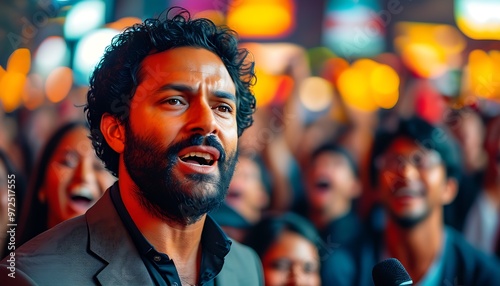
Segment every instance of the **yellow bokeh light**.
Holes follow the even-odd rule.
[[[370,84],[373,91],[372,95],[374,100],[377,104],[379,106],[386,109],[389,109],[395,106],[398,100],[399,96],[399,86],[400,82],[399,77],[395,71],[389,66],[385,65],[380,65],[371,72],[370,78]]]
[[[241,38],[249,37],[252,38],[259,37],[264,38],[285,36],[293,29],[294,23],[294,1],[288,0],[256,0],[254,1],[244,1],[236,5],[229,5],[227,20],[228,26],[237,31]]]
[[[464,38],[457,29],[450,25],[436,24],[430,24],[407,22],[401,22],[396,24],[396,34],[394,42],[395,48],[400,55],[405,66],[421,78],[435,78],[441,76],[451,69],[456,69],[462,66],[462,52],[466,46],[466,42]]]
[[[0,79],[0,99],[4,108],[5,112],[11,112],[18,108],[22,101],[21,96],[22,91],[26,80],[26,76],[24,74],[15,72],[8,72]]]
[[[379,66],[380,65],[376,62],[370,59],[359,59],[352,64],[352,68],[356,69],[360,72],[362,72],[365,76],[369,76],[375,68]]]
[[[440,47],[447,52],[453,54],[457,54],[462,52],[466,48],[466,43],[465,38],[461,36],[459,31],[455,28],[451,26],[447,25],[439,25],[433,28],[433,37]]]
[[[16,73],[21,73],[19,74],[27,75],[30,69],[31,65],[31,54],[29,50],[25,48],[22,48],[15,50],[9,57],[6,70],[9,72]]]
[[[324,79],[319,77],[310,77],[303,80],[300,85],[299,90],[299,98],[304,107],[314,112],[318,112],[324,110],[329,107],[332,102],[334,93],[331,83]]]
[[[390,66],[386,65],[379,65],[374,68],[370,75],[370,80],[371,88],[378,93],[387,94],[391,94],[398,91],[399,85],[399,78],[397,74]]]
[[[470,53],[469,58],[469,67],[471,72],[470,77],[471,86],[475,95],[487,98],[491,97],[493,93],[493,89],[491,87],[494,70],[493,62],[485,51],[479,50],[475,50]]]
[[[51,72],[47,78],[45,84],[45,92],[47,97],[51,102],[56,103],[62,101],[68,94],[71,89],[73,82],[73,74],[71,69],[67,67],[59,67]]]
[[[369,59],[361,59],[353,63],[353,64],[339,76],[338,83],[338,88],[341,95],[346,104],[359,110],[371,112],[377,110],[379,107],[387,109],[394,107],[398,101],[399,97],[399,90],[400,80],[398,74],[391,66],[379,63]]]
[[[259,107],[268,105],[272,101],[275,96],[279,86],[280,80],[280,76],[274,75],[269,74],[259,68],[255,68],[255,72],[258,79],[257,83],[253,86],[253,91],[256,98],[258,108]]]
[[[341,95],[345,103],[350,106],[364,111],[374,111],[379,108],[372,98],[370,94],[369,86],[367,83],[367,79],[362,71],[353,68],[349,68],[341,74],[338,80],[338,88]]]

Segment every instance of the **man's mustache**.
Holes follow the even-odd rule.
[[[225,162],[226,157],[226,153],[221,143],[217,139],[215,135],[204,136],[200,134],[194,134],[189,137],[175,143],[171,144],[168,148],[170,154],[178,154],[182,150],[188,147],[197,146],[209,146],[215,148],[220,152],[220,156],[218,161],[222,163]]]

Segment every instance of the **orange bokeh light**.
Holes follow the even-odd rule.
[[[30,74],[28,76],[21,94],[22,100],[25,107],[30,110],[34,110],[43,104],[44,100],[43,87],[43,80],[41,76],[37,74]]]
[[[0,99],[2,102],[5,112],[11,112],[18,108],[22,101],[21,97],[21,93],[24,87],[26,79],[26,75],[16,72],[7,72],[0,80]]]
[[[25,75],[29,72],[31,65],[31,54],[29,50],[25,48],[21,48],[16,50],[10,55],[7,65],[7,70],[8,72],[19,73]]]
[[[59,67],[52,71],[47,78],[45,84],[45,92],[47,97],[51,102],[56,103],[62,101],[68,94],[71,89],[73,82],[73,73],[71,69],[67,67]]]

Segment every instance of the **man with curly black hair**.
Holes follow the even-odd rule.
[[[86,112],[94,148],[109,170],[119,179],[85,215],[61,224],[28,242],[16,251],[15,280],[9,277],[9,261],[2,261],[0,281],[2,285],[28,284],[59,285],[261,285],[263,280],[260,263],[255,252],[229,239],[207,213],[220,205],[224,198],[236,164],[238,138],[252,123],[252,115],[255,109],[255,99],[250,89],[255,80],[252,62],[246,60],[248,52],[238,48],[236,33],[226,27],[215,26],[209,19],[192,19],[186,10],[181,10],[170,18],[171,9],[163,19],[150,19],[127,29],[113,40],[91,77]]]

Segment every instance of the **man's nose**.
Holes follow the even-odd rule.
[[[199,99],[191,104],[191,109],[188,115],[189,117],[187,127],[188,131],[192,133],[199,133],[202,135],[217,134],[217,124],[215,116],[212,108],[207,101],[203,99]]]
[[[300,265],[296,264],[295,264],[290,268],[289,273],[288,281],[287,285],[304,285],[305,281],[304,280],[304,275]]]
[[[413,179],[418,178],[420,173],[418,167],[408,161],[405,161],[401,167],[401,174],[407,179]]]

